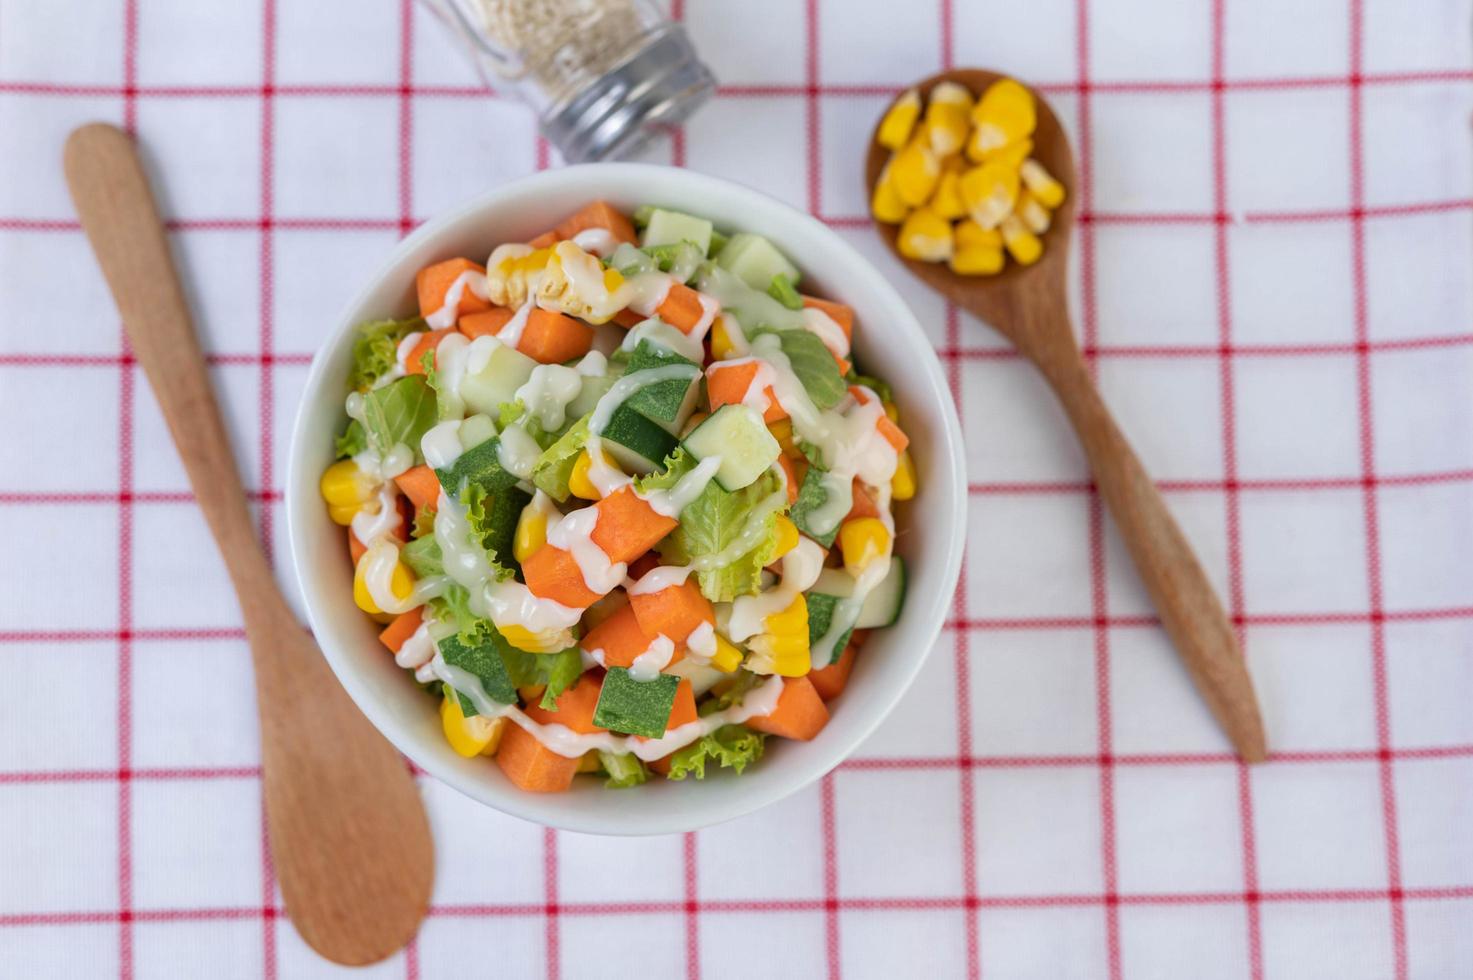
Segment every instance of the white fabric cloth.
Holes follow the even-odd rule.
[[[934,977],[1454,978],[1473,975],[1473,574],[1472,67],[1468,0],[952,3],[690,0],[677,6],[723,88],[681,134],[646,155],[742,180],[828,219],[904,291],[944,356],[962,407],[972,490],[968,558],[952,621],[913,691],[875,737],[824,783],[751,817],[688,837],[615,841],[542,831],[422,780],[438,843],[434,910],[412,949],[357,976]],[[236,605],[145,382],[124,357],[117,318],[71,211],[58,166],[64,134],[91,118],[135,123],[156,172],[242,466],[278,555],[286,554],[279,493],[290,424],[309,357],[345,299],[406,228],[464,197],[548,162],[525,107],[485,93],[437,22],[406,2],[0,1],[0,419],[0,508],[8,531],[0,575],[0,973],[19,977],[331,975],[282,917],[263,846],[252,683]],[[1083,169],[1072,307],[1105,394],[1241,623],[1275,758],[1250,772],[1235,764],[1164,640],[1116,537],[1089,490],[1081,453],[1038,378],[990,332],[912,282],[867,227],[858,167],[872,123],[894,89],[945,64],[993,66],[1042,86],[1067,122]]]

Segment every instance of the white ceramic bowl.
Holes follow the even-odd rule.
[[[344,312],[312,364],[295,427],[285,494],[292,552],[314,634],[342,684],[368,718],[410,759],[441,780],[484,804],[545,825],[589,833],[631,835],[689,831],[741,815],[785,797],[829,772],[871,734],[906,692],[938,637],[956,587],[965,537],[966,493],[960,428],[942,371],[926,335],[896,291],[866,259],[818,220],[743,186],[690,171],[638,164],[595,164],[548,171],[511,182],[427,223],[401,243]],[[354,606],[343,529],[329,521],[316,486],[345,420],[343,404],[355,327],[366,320],[412,313],[416,270],[434,261],[459,255],[481,258],[498,243],[528,239],[595,198],[629,209],[650,201],[710,218],[721,228],[766,234],[802,267],[805,290],[844,301],[857,311],[856,361],[886,379],[894,390],[918,470],[919,494],[898,508],[897,551],[906,561],[911,578],[899,623],[871,634],[826,728],[808,744],[770,738],[764,759],[742,774],[672,783],[657,778],[634,790],[608,791],[597,780],[583,780],[569,793],[543,795],[524,792],[511,785],[491,759],[456,756],[441,734],[437,706],[393,662],[376,637],[377,628]]]

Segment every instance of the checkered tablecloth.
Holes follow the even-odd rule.
[[[551,832],[481,808],[428,778],[421,781],[437,836],[437,891],[418,941],[363,976],[641,977],[1462,978],[1473,976],[1473,70],[1469,0],[1051,0],[893,4],[887,0],[674,0],[722,83],[713,103],[648,157],[740,179],[820,216],[872,257],[907,295],[942,355],[963,417],[971,485],[969,551],[952,618],[916,687],[878,735],[822,784],[753,816],[694,835],[622,841]],[[407,0],[0,0],[0,517],[0,977],[307,977],[330,974],[284,920],[264,839],[250,664],[229,584],[71,210],[59,169],[61,142],[71,126],[100,117],[133,127],[151,158],[264,537],[285,556],[281,494],[287,434],[309,359],[345,300],[401,235],[427,216],[497,182],[556,163],[522,105],[484,90],[435,21]],[[1034,373],[987,330],[911,282],[867,227],[858,164],[871,123],[897,86],[947,65],[995,66],[1038,84],[1075,138],[1081,174],[1073,310],[1102,388],[1207,565],[1239,626],[1267,718],[1273,761],[1250,771],[1233,760],[1164,641],[1062,418]]]

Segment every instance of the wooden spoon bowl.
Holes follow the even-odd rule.
[[[1057,395],[1088,456],[1100,494],[1115,519],[1142,580],[1198,690],[1242,758],[1252,763],[1264,759],[1267,751],[1261,717],[1248,672],[1223,606],[1156,488],[1098,394],[1070,325],[1066,296],[1067,253],[1074,218],[1077,183],[1070,142],[1046,100],[1034,93],[1038,115],[1032,155],[1066,188],[1066,196],[1042,236],[1043,253],[1032,266],[1022,266],[1009,257],[1002,271],[991,276],[960,276],[944,264],[907,260],[897,249],[898,226],[876,223],[881,238],[912,274],[956,304],[983,319],[1009,339],[1038,368]],[[924,99],[943,80],[962,84],[978,97],[1002,75],[981,69],[956,69],[927,78],[916,85]],[[872,137],[868,151],[865,177],[869,200],[890,153]]]

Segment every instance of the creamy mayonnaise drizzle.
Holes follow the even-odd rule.
[[[500,329],[495,336],[500,343],[513,349],[517,348],[531,313],[534,307],[534,300],[529,298]]]
[[[801,312],[805,328],[816,335],[832,353],[840,357],[847,357],[850,349],[850,342],[840,325],[823,310],[815,307],[805,307]]]
[[[755,595],[739,596],[733,600],[727,628],[727,637],[736,642],[742,642],[764,631],[764,623],[767,617],[781,612],[789,606],[799,594],[812,587],[823,568],[825,552],[818,543],[807,537],[800,537],[798,544],[782,558],[782,581],[775,587]]]
[[[436,650],[435,641],[431,634],[431,628],[433,621],[427,618],[403,644],[395,656],[395,663],[403,668],[416,670],[426,664],[434,657]]]
[[[522,425],[508,425],[501,433],[497,451],[498,462],[505,470],[523,480],[530,480],[537,460],[541,453],[541,448]]]
[[[717,653],[717,647],[714,624],[710,622],[702,622],[688,635],[685,641],[688,656],[698,661],[708,661]]]
[[[571,242],[583,250],[601,258],[610,256],[621,242],[607,228],[591,227],[579,232],[572,237]]]
[[[693,565],[683,566],[659,566],[651,570],[638,580],[626,583],[626,591],[630,596],[654,594],[669,588],[683,585],[694,570]]]
[[[538,364],[532,371],[528,379],[514,394],[514,400],[521,401],[529,415],[536,419],[544,431],[553,431],[561,428],[565,422],[567,405],[581,392],[583,376],[578,369],[558,364]]]
[[[657,634],[645,651],[634,658],[628,670],[631,679],[640,682],[648,682],[654,680],[670,663],[674,656],[676,649],[674,641],[662,634]]]
[[[464,450],[459,434],[463,419],[450,419],[438,423],[427,431],[421,439],[420,450],[428,466],[434,469],[441,469],[453,466]]]
[[[504,705],[490,698],[476,675],[448,664],[437,654],[429,663],[436,676],[469,699],[480,714],[489,719],[505,717],[521,727],[551,751],[567,758],[578,758],[590,751],[605,751],[623,754],[631,752],[646,763],[661,758],[690,744],[726,725],[741,723],[751,718],[769,715],[776,707],[783,688],[783,678],[775,676],[748,691],[741,703],[670,730],[659,739],[647,739],[604,732],[589,734],[577,733],[561,724],[539,724],[514,705]]]
[[[471,269],[459,274],[448,289],[442,306],[425,317],[426,324],[435,329],[444,329],[455,326],[458,318],[458,307],[467,289],[481,300],[489,300],[487,276],[483,273]]]
[[[620,345],[625,351],[633,351],[641,340],[648,339],[658,345],[663,346],[698,364],[704,359],[704,351],[700,337],[682,332],[657,317],[651,317],[637,324],[629,330]]]
[[[733,315],[727,312],[721,312],[717,318],[722,327],[731,349],[727,357],[744,357],[751,351],[743,328],[739,320]]]
[[[398,494],[396,486],[389,480],[385,480],[379,487],[376,493],[376,506],[365,505],[353,517],[351,523],[351,531],[360,543],[368,545],[380,537],[386,537],[401,526],[402,519],[397,502]]]

